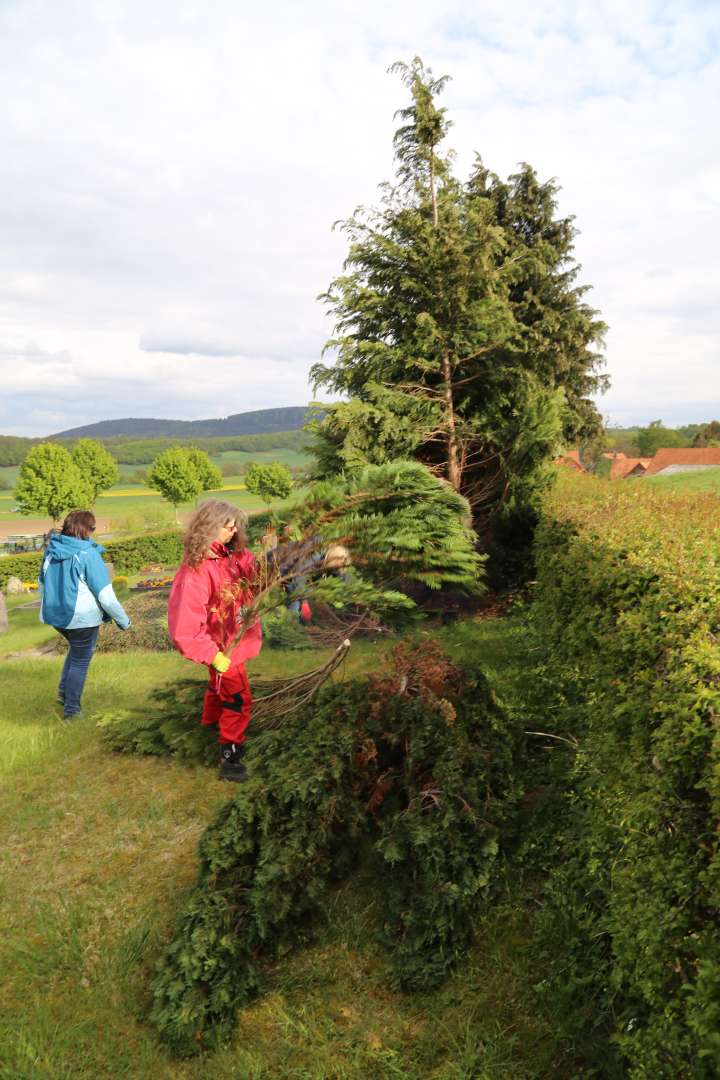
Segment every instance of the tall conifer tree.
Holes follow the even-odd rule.
[[[366,446],[368,461],[412,454],[428,464],[468,498],[479,520],[501,507],[527,502],[559,440],[591,434],[601,421],[589,395],[602,387],[596,348],[604,328],[575,283],[579,268],[572,259],[573,220],[556,218],[556,185],[541,183],[528,165],[504,184],[477,160],[468,182],[462,185],[452,174],[452,156],[440,153],[450,123],[436,101],[448,79],[435,79],[417,56],[410,65],[392,65],[410,91],[412,103],[399,113],[402,123],[395,136],[396,185],[385,185],[378,208],[360,209],[342,225],[350,241],[344,274],[333,281],[324,297],[335,320],[335,334],[326,347],[337,352],[334,366],[316,365],[313,372],[317,384],[350,395],[351,404],[334,406],[317,426],[319,474],[360,466]]]

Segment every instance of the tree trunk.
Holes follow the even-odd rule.
[[[433,152],[434,148],[431,148],[430,157],[430,179],[431,197],[433,217],[433,225],[436,230],[438,227],[438,214],[436,188]]]
[[[442,358],[442,371],[444,382],[443,396],[445,407],[445,417],[447,432],[448,480],[459,493],[462,473],[460,461],[459,444],[456,432],[451,368],[448,355],[444,354]]]

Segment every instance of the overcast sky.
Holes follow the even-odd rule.
[[[307,374],[331,329],[317,296],[340,270],[346,241],[330,227],[360,204],[377,201],[377,184],[392,177],[393,110],[406,104],[406,90],[386,69],[391,62],[419,53],[435,73],[453,76],[443,97],[454,125],[447,143],[458,151],[457,173],[466,176],[475,150],[503,177],[522,159],[561,184],[560,210],[576,215],[581,279],[610,327],[606,353],[612,388],[598,403],[610,422],[624,424],[662,418],[671,425],[720,417],[718,261],[720,248],[720,3],[631,0],[478,0],[474,3],[315,0],[264,4],[239,0],[0,0],[0,433],[42,435],[82,423],[130,415],[192,419],[309,401]]]

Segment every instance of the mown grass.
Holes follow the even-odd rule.
[[[40,646],[50,641],[56,636],[56,632],[39,621],[39,609],[37,594],[25,594],[6,597],[8,616],[8,631],[0,637],[0,658],[10,653]]]
[[[196,841],[215,810],[234,793],[208,769],[182,766],[171,760],[107,754],[91,716],[66,728],[52,707],[60,659],[8,661],[0,664],[4,690],[0,731],[0,923],[6,928],[0,939],[0,1076],[5,1080],[94,1080],[101,1077],[237,1080],[364,1080],[395,1077],[446,1080],[519,1080],[582,1075],[554,1039],[552,1020],[537,1013],[530,989],[538,977],[528,953],[528,910],[517,900],[500,901],[478,928],[478,942],[457,974],[435,995],[403,995],[389,988],[383,955],[375,940],[378,917],[373,883],[354,879],[331,892],[313,945],[284,957],[266,971],[266,994],[238,1017],[235,1037],[223,1052],[186,1063],[170,1059],[146,1022],[149,978],[183,897],[197,873]],[[176,654],[99,654],[93,661],[84,703],[87,715],[143,702],[153,687],[191,670]],[[503,695],[516,695],[526,645],[519,621],[497,620],[452,627],[440,635],[449,652],[478,649]],[[267,650],[255,665],[262,675],[306,668],[312,655]],[[354,646],[342,677],[362,668],[376,667],[383,648],[366,643]]]

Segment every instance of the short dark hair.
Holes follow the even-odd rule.
[[[62,535],[71,536],[82,539],[89,539],[91,534],[95,531],[96,525],[96,519],[92,512],[85,510],[74,510],[67,515],[62,526]]]

